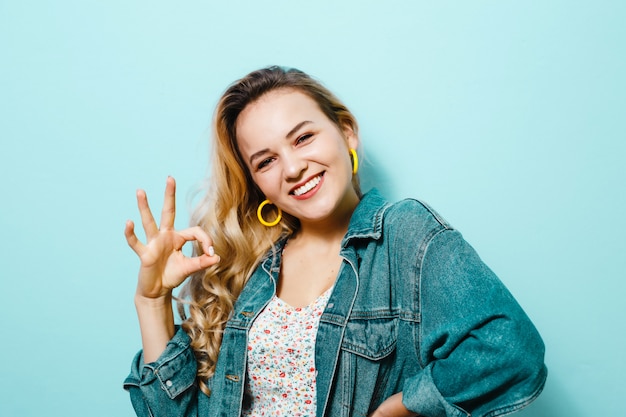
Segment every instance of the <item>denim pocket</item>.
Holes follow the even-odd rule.
[[[355,319],[348,321],[346,327],[341,349],[366,358],[375,361],[381,360],[394,351],[397,339],[397,320],[389,318],[379,318],[375,319]]]

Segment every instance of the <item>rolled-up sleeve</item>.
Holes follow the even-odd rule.
[[[542,390],[547,373],[544,363],[544,344],[538,332],[520,306],[501,282],[457,231],[446,229],[432,238],[417,265],[420,287],[418,292],[421,317],[417,338],[419,358],[423,368],[419,373],[406,381],[403,388],[403,403],[409,409],[426,417],[503,415],[520,409],[536,398]]]
[[[164,352],[155,362],[145,364],[143,360],[143,354],[141,350],[133,359],[130,373],[124,382],[124,388],[130,393],[131,401],[138,417],[166,416],[170,417],[179,416],[191,417],[197,415],[197,388],[196,383],[197,363],[193,351],[190,346],[189,336],[179,327],[174,336],[168,343]]]

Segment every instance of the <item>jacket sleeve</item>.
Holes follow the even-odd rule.
[[[154,362],[146,364],[143,361],[143,355],[141,351],[134,358],[131,367],[131,372],[124,382],[124,388],[129,391],[132,404],[138,417],[197,417],[197,400],[198,390],[196,384],[197,365],[194,354],[190,346],[190,337],[179,327],[174,337],[169,341],[163,354]]]
[[[421,320],[417,330],[418,354],[423,370],[406,381],[403,390],[403,402],[407,408],[423,416],[432,417],[455,416],[496,416],[510,413],[525,406],[537,397],[543,388],[547,373],[544,363],[544,344],[533,324],[503,284],[481,260],[471,247],[456,230],[444,229],[434,236],[423,251],[422,259],[416,260],[420,286],[418,292]]]

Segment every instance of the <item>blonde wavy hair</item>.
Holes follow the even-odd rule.
[[[210,396],[206,382],[214,373],[225,325],[231,314],[235,302],[253,271],[261,259],[281,236],[290,235],[299,228],[299,221],[285,212],[279,226],[267,227],[260,224],[256,212],[259,205],[265,198],[251,177],[238,149],[236,138],[236,120],[247,105],[254,102],[268,92],[279,89],[290,89],[300,91],[313,99],[328,118],[340,128],[349,127],[356,133],[358,128],[355,117],[331,92],[320,83],[301,71],[277,66],[271,66],[251,73],[232,84],[221,97],[215,111],[210,185],[204,197],[192,215],[192,224],[199,225],[212,237],[215,250],[222,258],[219,263],[190,277],[179,295],[178,311],[183,319],[183,329],[190,335],[192,347],[198,362],[197,376],[201,390]],[[353,186],[360,197],[358,177],[354,175]],[[193,251],[200,253],[201,247],[197,244]],[[265,214],[270,219],[278,213]]]

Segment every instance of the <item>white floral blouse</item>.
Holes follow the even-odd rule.
[[[275,296],[258,316],[250,329],[248,345],[248,359],[246,389],[246,395],[250,402],[241,414],[246,417],[271,416],[314,416],[316,412],[316,393],[315,340],[319,321],[331,293],[332,287],[306,307],[293,307]]]

